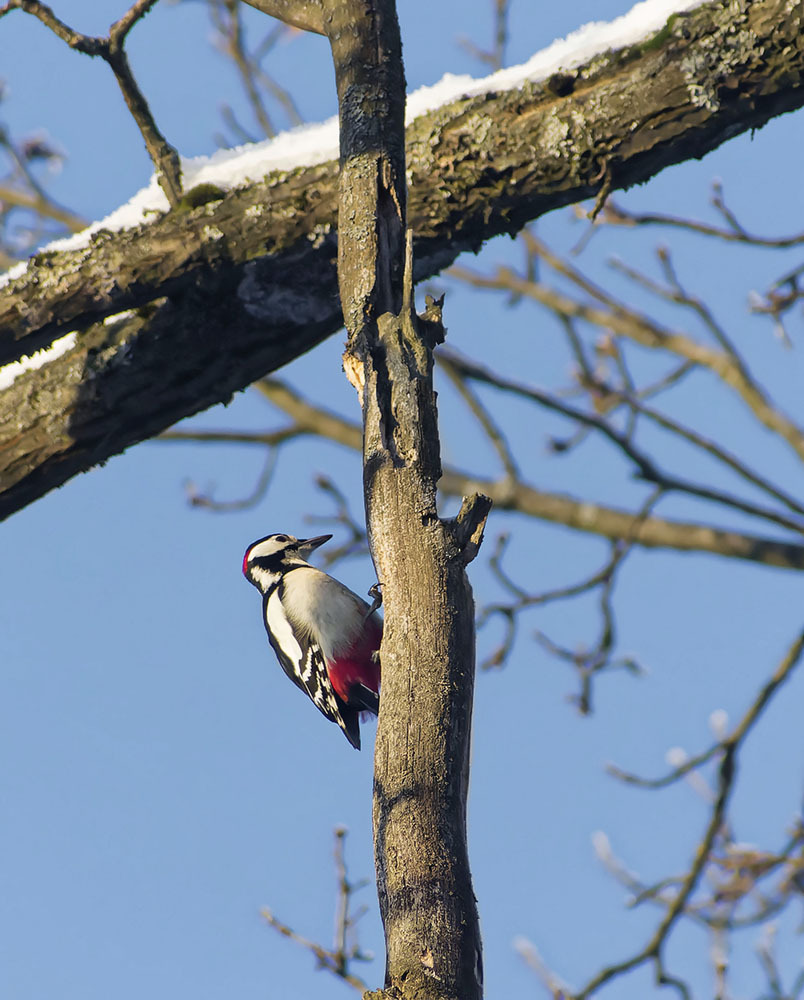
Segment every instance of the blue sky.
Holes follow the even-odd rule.
[[[269,496],[254,510],[220,516],[188,508],[183,485],[188,479],[228,500],[250,492],[264,459],[251,448],[145,443],[46,497],[0,526],[0,760],[0,994],[18,1000],[192,996],[197,1000],[347,996],[349,988],[317,971],[310,955],[275,934],[259,917],[263,905],[307,937],[330,943],[334,912],[333,826],[348,827],[347,855],[353,877],[371,876],[371,735],[358,755],[286,680],[266,643],[257,595],[239,574],[242,552],[251,541],[271,531],[313,532],[304,516],[332,512],[313,484],[315,473],[327,473],[361,511],[359,459],[338,446],[304,440],[280,455]],[[684,869],[705,822],[706,808],[687,785],[654,794],[626,788],[603,775],[607,760],[646,775],[661,773],[669,746],[698,750],[711,741],[707,718],[718,708],[736,720],[801,627],[802,583],[792,574],[701,556],[635,551],[617,586],[619,648],[646,665],[645,678],[612,674],[600,679],[593,716],[581,719],[567,701],[575,680],[528,638],[536,626],[569,645],[592,641],[598,629],[591,600],[550,607],[529,619],[507,668],[478,677],[470,809],[470,851],[484,934],[488,996],[540,995],[537,981],[512,948],[518,934],[533,941],[553,968],[577,987],[601,966],[636,951],[652,932],[656,911],[624,909],[625,895],[593,856],[591,834],[605,830],[619,856],[649,881]],[[9,90],[0,110],[16,136],[42,129],[69,154],[63,170],[49,184],[54,197],[88,218],[101,218],[147,182],[151,167],[106,66],[74,54],[31,18],[16,12],[0,22],[0,65]],[[676,167],[619,200],[635,208],[706,214],[711,181],[722,177],[730,203],[748,226],[771,234],[801,228],[800,114],[733,141],[702,161]],[[246,113],[232,69],[208,47],[210,27],[201,3],[160,4],[131,35],[130,56],[163,130],[185,156],[211,152],[222,99]],[[767,324],[746,315],[746,292],[764,287],[785,268],[777,260],[674,237],[680,272],[713,301],[765,381],[794,416],[800,412],[801,356],[771,338]],[[800,723],[804,680],[796,677],[747,746],[733,817],[740,839],[775,847],[801,805]],[[450,344],[463,352],[538,385],[560,382],[569,362],[543,315],[525,305],[505,310],[502,296],[481,296],[445,279]],[[528,478],[537,485],[623,505],[645,495],[614,449],[588,442],[568,461],[549,454],[544,442],[567,425],[489,393],[484,394],[521,450]],[[451,72],[483,72],[457,43],[459,34],[485,45],[492,5],[410,0],[401,10],[408,82],[412,90]],[[512,531],[510,573],[534,590],[571,582],[603,563],[606,545],[554,527],[494,513],[488,535]],[[780,445],[746,420],[739,404],[701,379],[678,393],[673,405],[800,494],[802,472]],[[319,38],[280,45],[273,71],[291,90],[307,120],[318,120],[336,111],[329,52]],[[512,0],[511,64],[592,18],[614,17],[629,5],[613,0],[536,7]],[[357,420],[357,406],[340,370],[341,337],[337,336],[281,373],[307,394]],[[446,461],[494,473],[494,459],[446,383],[439,386]],[[582,259],[599,280],[625,287],[604,263],[613,252],[646,268],[652,247],[668,235],[598,234]],[[194,417],[189,426],[263,429],[281,422],[254,393],[245,392],[228,407]],[[706,939],[682,929],[668,951],[675,972],[687,975],[701,996],[712,994]],[[82,31],[101,33],[125,8],[108,0],[70,0],[53,8]],[[748,933],[732,955],[734,996],[755,996],[761,980]],[[540,222],[539,235],[566,250],[582,228],[564,211]],[[373,887],[364,890],[363,948],[383,955]],[[519,262],[518,246],[499,239],[467,267]],[[351,560],[336,573],[361,594],[374,581],[368,560]],[[650,996],[650,973],[643,970],[604,994],[625,999]],[[681,448],[666,447],[665,462],[692,478],[707,468]],[[500,596],[481,558],[471,572],[479,604]],[[702,504],[668,499],[657,512],[677,517],[713,516]],[[801,943],[784,924],[779,954],[794,969]],[[355,971],[379,986],[382,961]],[[492,628],[480,634],[481,655],[499,638]]]

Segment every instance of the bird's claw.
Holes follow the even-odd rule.
[[[372,597],[373,601],[365,617],[366,621],[382,604],[382,585],[379,583],[375,583],[368,590],[368,596]]]

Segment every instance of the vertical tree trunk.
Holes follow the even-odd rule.
[[[376,746],[373,819],[378,887],[387,948],[386,989],[403,1000],[478,1000],[482,995],[481,945],[466,844],[466,806],[474,667],[474,607],[465,567],[477,552],[490,503],[484,496],[466,500],[456,520],[440,520],[436,507],[436,483],[441,473],[435,397],[432,386],[432,347],[443,336],[438,305],[422,320],[413,310],[411,258],[405,252],[404,78],[397,18],[392,0],[322,0],[335,63],[341,125],[341,178],[339,224],[339,285],[349,338],[343,364],[361,396],[364,419],[364,485],[371,550],[383,589],[386,626],[382,649],[383,684]]]

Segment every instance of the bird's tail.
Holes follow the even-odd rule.
[[[370,713],[376,716],[379,711],[379,694],[361,683],[354,683],[349,690],[349,705],[362,711]]]

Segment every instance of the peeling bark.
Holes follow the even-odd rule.
[[[84,250],[36,255],[25,274],[0,291],[0,364],[42,348],[67,331],[82,330],[72,353],[17,380],[0,402],[0,518],[8,515],[67,479],[184,417],[222,400],[335,332],[341,324],[335,273],[337,164],[279,173],[194,208],[181,207],[144,226],[120,233],[99,233]],[[463,99],[415,121],[406,134],[410,185],[408,220],[416,235],[416,281],[429,276],[498,233],[517,231],[524,223],[558,206],[643,181],[668,165],[703,154],[729,138],[804,103],[804,4],[788,0],[723,0],[671,18],[656,36],[640,45],[599,56],[585,66],[515,91]],[[114,325],[113,345],[97,323],[130,308],[140,314]]]

